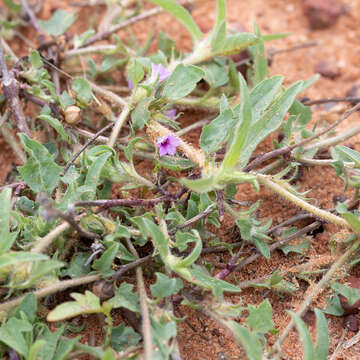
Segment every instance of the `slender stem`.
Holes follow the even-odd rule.
[[[307,165],[316,166],[328,166],[332,165],[335,161],[334,159],[312,159],[302,158],[296,159],[298,158],[293,158],[294,161]],[[355,163],[353,162],[343,162],[344,166],[348,168],[353,168],[355,167]]]
[[[111,134],[109,140],[107,144],[108,146],[113,147],[115,144],[122,127],[126,121],[130,112],[131,112],[131,105],[130,103],[125,105],[120,115],[116,121]]]
[[[121,206],[143,206],[154,205],[171,199],[171,196],[165,195],[158,198],[150,199],[120,199],[100,200],[78,201],[74,203],[74,206],[77,207],[98,206],[104,209]]]
[[[360,102],[360,98],[356,97],[342,97],[340,98],[329,98],[313,100],[307,100],[303,101],[303,104],[307,106],[310,106],[319,104],[323,104],[333,102],[337,103],[338,102],[349,102],[353,103],[356,102]]]
[[[349,249],[341,256],[333,264],[324,276],[307,296],[296,313],[300,317],[301,317],[317,296],[327,285],[331,280],[340,267],[342,267],[353,253],[357,250],[360,244],[360,240],[358,238]],[[288,335],[294,325],[294,321],[292,319],[287,326],[283,331],[279,338],[274,345],[272,349],[275,351],[280,348],[280,346]]]
[[[148,301],[144,281],[142,269],[141,267],[137,267],[136,272],[137,281],[137,285],[139,293],[141,313],[142,317],[142,329],[144,340],[145,360],[153,360],[152,351],[152,339],[150,319],[150,315],[147,303]],[[127,244],[129,249],[134,256],[138,260],[139,258],[138,253],[130,240],[126,239]]]
[[[341,133],[336,136],[321,140],[315,143],[310,144],[304,147],[304,151],[307,151],[315,148],[319,148],[317,149],[333,146],[354,136],[360,133],[360,125],[358,125]]]
[[[93,143],[98,137],[109,129],[113,126],[114,126],[114,123],[110,123],[95,134],[76,152],[68,163],[67,163],[62,172],[61,175],[64,176],[70,167],[85,149]]]
[[[335,224],[345,227],[350,228],[350,226],[346,220],[327,211],[318,208],[310,204],[296,196],[282,186],[277,182],[273,181],[270,176],[259,174],[256,175],[258,181],[275,192],[296,205],[320,218],[324,219]]]
[[[74,49],[66,51],[64,54],[64,58],[68,59],[69,58],[77,56],[86,55],[96,53],[111,53],[117,50],[117,46],[116,45],[106,44],[101,44],[103,45],[92,46],[81,48]]]
[[[51,231],[45,236],[37,241],[34,246],[31,250],[32,253],[41,253],[45,251],[55,239],[61,235],[64,232],[69,229],[71,225],[67,222],[64,222]]]
[[[12,72],[8,72],[8,71],[3,51],[2,41],[0,41],[0,66],[2,73],[2,89],[5,96],[8,101],[8,103],[19,130],[30,136],[30,131],[26,121],[26,118],[23,112],[20,101],[19,96],[19,85]]]
[[[126,107],[127,106],[127,102],[123,99],[114,93],[99,86],[89,81],[88,81],[93,91],[105,97],[116,104],[122,107]]]
[[[97,275],[90,275],[74,279],[62,281],[59,282],[42,289],[41,289],[32,293],[39,299],[44,297],[64,290],[73,287],[79,286],[100,280],[103,276],[99,274]],[[0,304],[0,312],[6,312],[18,305],[22,302],[26,295],[26,294],[13,300],[8,301]]]
[[[163,9],[159,7],[157,7],[142,13],[129,19],[124,21],[117,25],[113,26],[110,28],[93,36],[82,46],[80,47],[86,47],[98,41],[99,41],[103,40],[107,38],[113,33],[119,31],[119,30],[135,23],[138,21],[143,20],[150,17],[158,14],[163,11]]]
[[[181,136],[191,131],[203,126],[204,125],[208,124],[208,122],[212,119],[208,118],[210,119],[205,119],[192,124],[180,130],[175,133],[176,136]]]

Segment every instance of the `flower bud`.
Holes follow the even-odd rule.
[[[76,124],[80,122],[81,120],[81,109],[77,106],[72,105],[65,109],[65,121],[70,124]]]

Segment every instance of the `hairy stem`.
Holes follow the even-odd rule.
[[[100,280],[103,276],[99,274],[97,275],[90,275],[74,279],[62,281],[59,282],[42,289],[41,289],[32,293],[39,299],[44,297],[64,290],[73,287],[79,286]],[[24,295],[12,300],[0,304],[0,312],[6,312],[18,305],[22,302],[26,295]]]
[[[313,214],[318,217],[340,226],[350,228],[350,226],[346,220],[327,211],[318,208],[310,204],[296,196],[282,186],[279,183],[272,180],[271,176],[262,175],[261,173],[256,175],[258,181],[262,184],[281,196],[286,199],[293,203],[299,207]]]

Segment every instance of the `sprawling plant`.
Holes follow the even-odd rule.
[[[316,77],[284,86],[284,76],[269,76],[264,43],[287,35],[263,35],[255,23],[253,33],[235,33],[227,30],[225,0],[217,0],[217,20],[209,33],[203,34],[187,10],[174,0],[151,0],[157,7],[139,14],[124,3],[107,1],[106,22],[98,32],[90,29],[69,39],[66,32],[77,16],[58,9],[48,21],[40,21],[25,0],[20,4],[7,0],[8,13],[2,20],[2,40],[0,50],[3,89],[1,131],[21,163],[0,193],[0,260],[1,302],[0,353],[13,359],[65,359],[88,354],[100,359],[159,359],[180,358],[176,325],[185,319],[181,308],[188,306],[215,320],[232,334],[250,360],[279,358],[283,341],[295,324],[303,343],[305,359],[328,359],[329,339],[324,311],[315,308],[317,336],[315,345],[301,317],[321,291],[331,286],[336,291],[325,312],[341,316],[337,294],[343,294],[352,305],[360,298],[360,292],[338,282],[341,268],[347,272],[355,262],[359,244],[360,222],[357,212],[350,211],[357,205],[360,180],[360,153],[338,144],[359,132],[360,127],[329,137],[330,131],[360,107],[356,105],[328,128],[310,127],[311,110],[296,98],[315,81]],[[320,271],[304,273],[300,268],[295,274],[313,285],[297,312],[290,312],[288,326],[279,333],[272,319],[272,306],[268,299],[257,305],[230,302],[226,294],[240,293],[244,287],[254,287],[292,294],[299,289],[280,269],[265,278],[239,283],[228,276],[256,260],[269,259],[272,251],[280,248],[285,254],[306,252],[311,245],[307,240],[291,244],[326,221],[341,226],[340,243],[333,244],[334,256],[326,265],[323,277],[316,284],[314,278]],[[313,166],[333,166],[347,187],[354,187],[354,199],[338,205],[337,209],[320,209],[290,184],[302,164]],[[134,38],[123,41],[114,33],[127,26],[165,10],[182,23],[193,39],[193,50],[184,54],[165,33],[158,35],[158,52],[147,54],[153,34],[142,47]],[[264,187],[302,209],[302,214],[286,221],[286,227],[304,218],[314,219],[306,228],[286,228],[258,218],[257,211],[262,203],[242,204],[235,200],[238,184],[250,183],[255,192]],[[92,313],[102,314],[104,334],[101,346],[82,345],[79,337],[69,337],[66,333],[82,331],[66,320]],[[6,41],[16,34],[21,7],[38,34],[39,47],[34,46],[27,56],[18,59]],[[241,241],[231,244],[224,242],[209,230],[208,223],[219,228],[226,212],[232,217]],[[232,258],[218,274],[202,255],[213,252],[229,252]],[[207,116],[185,128],[181,127],[182,111],[202,109]],[[230,56],[247,48],[247,73],[242,75]],[[280,133],[272,151],[257,156],[254,152],[261,141]],[[38,112],[29,120],[23,113],[24,100],[36,104]],[[184,141],[187,133],[200,127],[201,135],[196,145]],[[315,154],[324,147],[331,147],[331,158],[319,161]],[[113,315],[117,310],[131,325],[113,325]],[[116,70],[122,72],[125,86],[114,83],[111,74]],[[149,171],[140,173],[136,158],[146,160]],[[71,288],[71,302],[55,295]],[[136,286],[124,275],[136,272]],[[242,258],[244,246],[257,249]],[[275,346],[267,345],[269,335],[276,336]],[[53,321],[59,324],[55,333],[48,328]],[[95,44],[112,36],[111,44]],[[146,289],[144,276],[153,284]],[[115,183],[117,197],[111,196]],[[280,230],[280,240],[272,236]]]

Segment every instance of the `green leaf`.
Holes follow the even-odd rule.
[[[205,153],[209,154],[215,152],[220,149],[222,145],[226,142],[234,126],[236,121],[233,117],[233,113],[231,109],[227,109],[224,111],[213,120],[211,121],[209,125],[204,125],[202,129],[200,140],[200,146]]]
[[[115,290],[115,294],[113,298],[109,299],[107,302],[111,304],[113,308],[116,308],[123,307],[129,310],[137,313],[140,311],[138,295],[132,291],[134,286],[134,285],[126,283],[127,282],[122,282],[122,283],[119,288]]]
[[[105,251],[104,252],[99,259],[95,260],[92,266],[93,268],[94,269],[100,272],[105,276],[106,276],[112,273],[111,268],[114,260],[117,254],[119,249],[119,245],[118,243],[114,243]]]
[[[106,72],[113,71],[118,67],[120,67],[127,63],[127,59],[125,58],[118,58],[115,56],[107,56],[102,63],[100,67],[100,72],[104,73]]]
[[[248,306],[249,315],[246,321],[247,323],[252,329],[255,333],[260,333],[265,334],[274,328],[274,324],[272,320],[272,308],[270,303],[268,299],[264,300],[258,307],[256,307],[250,304]]]
[[[11,316],[16,317],[19,319],[22,319],[22,313],[26,315],[27,320],[31,323],[33,323],[36,317],[37,309],[37,299],[34,293],[27,293],[21,303],[18,305],[13,315]]]
[[[252,153],[260,142],[273,132],[279,128],[287,111],[288,111],[294,101],[297,94],[301,91],[303,83],[300,81],[293,85],[276,99],[256,122],[252,124],[248,133],[249,134],[243,147],[243,151],[240,155],[241,167],[244,167],[247,163]]]
[[[249,360],[262,360],[263,356],[263,350],[259,340],[258,336],[239,324],[234,321],[228,321],[228,326],[232,331],[236,338],[241,344],[245,350],[247,356]]]
[[[164,322],[166,321],[156,321],[154,317],[151,320],[151,327],[152,339],[154,346],[154,359],[171,359],[170,355],[173,350],[173,346],[171,346],[169,341],[172,337],[176,337],[176,325],[174,321]]]
[[[87,80],[81,77],[76,77],[73,82],[72,85],[72,89],[75,93],[78,99],[82,104],[87,105],[93,100],[94,96],[91,89],[91,86]]]
[[[0,240],[1,238],[0,245],[0,255],[10,250],[16,238],[17,233],[11,233],[9,230],[10,224],[11,202],[11,188],[5,188],[0,194]]]
[[[250,33],[243,32],[245,33],[240,33],[228,35],[224,38],[218,36],[217,40],[212,43],[212,55],[214,56],[218,55],[225,56],[234,54],[239,52],[250,46],[255,44],[258,40],[256,36]],[[223,27],[225,30],[225,22]],[[221,31],[224,32],[224,30]]]
[[[69,13],[61,9],[58,9],[48,21],[38,20],[39,24],[42,29],[49,35],[59,36],[66,32],[69,27],[73,24],[76,19],[76,15],[71,13]]]
[[[70,143],[70,141],[69,137],[66,132],[63,126],[59,120],[49,115],[42,114],[38,116],[39,119],[44,121],[46,122],[54,128],[60,136],[62,140],[66,141],[66,142]]]
[[[216,20],[215,29],[218,28],[221,24],[221,23],[226,21],[226,0],[217,0],[216,3]]]
[[[141,336],[130,327],[126,327],[124,323],[121,323],[120,325],[113,328],[112,331],[110,341],[110,346],[116,351],[121,352],[127,349],[128,347],[135,346],[140,342],[141,338]]]
[[[51,322],[64,320],[69,319],[82,314],[90,314],[94,313],[103,312],[100,303],[100,299],[95,295],[89,291],[85,291],[85,295],[77,293],[72,293],[71,296],[77,301],[66,302],[59,305],[47,315],[47,321]]]
[[[94,29],[89,29],[79,35],[76,34],[75,33],[73,41],[75,50],[76,49],[80,47],[86,43],[88,39],[94,35],[96,33]]]
[[[129,80],[132,81],[134,88],[135,89],[138,83],[142,80],[144,76],[144,72],[143,65],[136,59],[132,59],[129,64],[127,71]]]
[[[101,180],[101,173],[108,159],[112,156],[112,152],[108,151],[110,152],[105,152],[98,156],[92,164],[87,174],[84,185],[90,187],[91,191],[88,195],[88,199],[94,199],[96,196],[96,190]]]
[[[264,240],[260,237],[254,237],[254,239],[253,240],[256,247],[263,256],[267,259],[271,258],[270,257],[270,251],[269,247]]]
[[[249,94],[246,81],[239,72],[240,85],[241,97],[240,118],[235,128],[234,133],[227,150],[223,161],[221,165],[223,169],[229,169],[233,167],[236,163],[238,159],[241,154],[243,148],[246,141],[252,120],[252,108]]]
[[[185,268],[177,269],[173,269],[186,280],[195,284],[199,286],[204,289],[207,289],[211,290],[216,298],[222,297],[224,292],[230,292],[237,293],[242,291],[238,287],[225,281],[209,276],[200,266],[195,265],[190,269],[183,269]]]
[[[356,167],[360,168],[360,153],[345,146],[339,145],[338,145],[334,147],[334,151],[341,156],[342,154],[342,157],[345,161],[345,159],[348,161],[352,161],[355,163]]]
[[[161,273],[157,272],[156,274],[157,278],[157,282],[153,285],[150,286],[150,289],[153,296],[157,298],[162,298],[170,296],[179,292],[184,286],[183,281],[179,278],[170,278],[167,276]]]
[[[254,45],[253,49],[254,57],[254,84],[258,84],[259,83],[266,78],[268,71],[267,59],[266,56],[264,42],[262,35],[259,28],[257,24],[255,22],[254,28],[254,32],[258,39],[258,42]]]
[[[26,262],[45,260],[48,260],[48,256],[42,254],[38,254],[27,252],[10,252],[0,255],[0,269]]]
[[[302,342],[304,351],[304,360],[317,360],[317,358],[315,358],[315,351],[310,334],[304,322],[298,315],[291,311],[289,311],[289,313],[294,321]]]
[[[132,127],[133,125],[134,130],[142,130],[150,118],[150,112],[148,108],[152,99],[146,98],[141,100],[137,103],[137,104],[135,108],[131,113]]]
[[[325,308],[324,312],[327,314],[337,316],[342,316],[344,313],[338,294],[334,294],[331,298],[327,298],[326,308]]]
[[[30,53],[30,60],[31,66],[37,68],[41,68],[43,64],[43,62],[39,53],[37,50],[31,50]]]
[[[185,27],[190,33],[193,38],[194,42],[196,42],[202,38],[203,34],[198,27],[187,10],[173,0],[149,0],[152,2],[161,7],[167,11],[185,26]]]
[[[185,178],[180,179],[180,182],[185,186],[191,190],[197,192],[202,193],[212,191],[215,184],[215,177],[213,176],[208,176],[210,177],[205,177],[198,179],[194,180],[190,180]]]
[[[164,167],[171,170],[176,171],[182,171],[187,170],[196,166],[193,162],[185,158],[184,158],[172,156],[165,155],[167,156],[163,156],[159,159],[159,163]]]
[[[20,174],[22,178],[33,191],[37,193],[41,191],[45,191],[50,195],[57,185],[60,179],[60,175],[62,168],[55,163],[52,156],[46,148],[38,142],[29,138],[26,134],[22,133],[19,135],[22,145],[29,156],[24,166],[18,168]]]
[[[291,115],[293,115],[297,116],[296,122],[301,125],[304,126],[308,124],[310,122],[312,115],[310,107],[306,106],[296,99],[293,104],[290,108],[289,111]]]
[[[59,99],[62,110],[64,110],[68,107],[74,104],[75,104],[75,100],[71,97],[67,91],[63,91],[61,95],[60,94]]]
[[[198,67],[192,65],[186,66],[179,64],[167,80],[164,87],[163,96],[164,97],[172,101],[178,100],[186,96],[193,91],[197,83],[204,77],[204,72]]]
[[[41,334],[40,341],[44,341],[43,345],[38,351],[37,357],[35,357],[35,360],[39,359],[44,360],[53,360],[59,339],[62,334],[64,330],[65,326],[63,325],[55,332],[50,331],[46,326],[45,328]]]
[[[226,71],[224,71],[224,65],[218,63],[214,61],[201,65],[201,69],[203,70],[205,74],[204,76],[204,80],[209,84],[211,88],[217,88],[226,84],[229,80],[229,79],[228,75]]]
[[[335,283],[330,287],[338,293],[344,296],[347,300],[350,306],[354,305],[356,302],[360,300],[360,289],[349,287],[339,283]]]
[[[28,348],[24,338],[23,332],[28,332],[32,331],[32,326],[28,322],[15,318],[10,318],[8,322],[1,326],[0,331],[0,343],[6,344],[9,347],[13,349],[18,353],[23,356],[27,356],[28,352]]]
[[[254,120],[257,121],[261,117],[263,113],[270,104],[274,99],[279,90],[284,79],[284,76],[275,76],[269,79],[266,79],[257,84],[252,90],[250,94],[250,98],[253,110]]]
[[[53,360],[65,360],[69,357],[68,356],[73,350],[76,344],[79,340],[82,337],[76,337],[72,339],[65,338],[61,338],[58,344],[55,355]]]
[[[168,239],[166,239],[164,235],[158,226],[148,219],[147,218],[143,218],[143,223],[148,234],[151,238],[153,242],[156,249],[158,250],[161,257],[164,262],[165,262],[169,252],[168,245]]]
[[[311,245],[309,241],[305,240],[300,243],[301,244],[293,245],[285,245],[280,248],[283,252],[286,256],[287,255],[291,252],[298,253],[303,255],[309,250]]]
[[[63,270],[62,273],[65,276],[69,276],[72,278],[76,278],[89,273],[90,271],[90,265],[85,265],[88,259],[89,259],[90,253],[78,252],[71,260],[70,264],[69,264],[67,269]]]
[[[328,328],[326,319],[322,311],[318,309],[315,309],[317,335],[315,349],[315,355],[314,359],[319,360],[328,360],[330,342]]]

